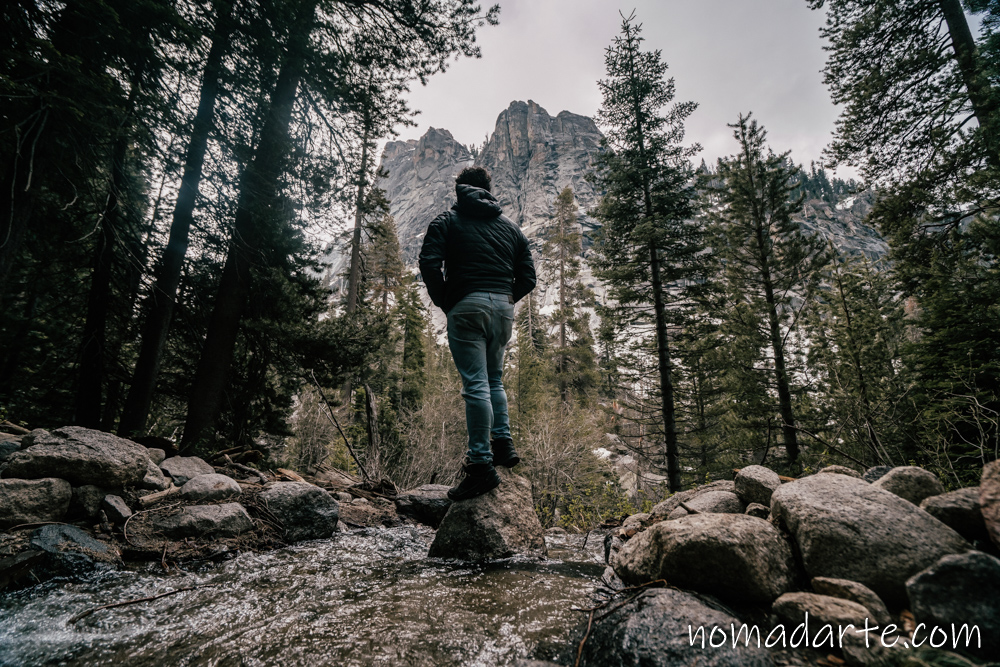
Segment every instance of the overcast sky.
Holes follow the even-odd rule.
[[[688,141],[703,145],[702,157],[709,161],[735,152],[735,143],[726,124],[734,122],[740,112],[752,111],[768,131],[770,146],[776,151],[792,150],[792,159],[808,167],[810,160],[819,160],[839,114],[821,80],[825,56],[818,30],[825,20],[823,11],[809,11],[806,0],[632,0],[624,4],[616,0],[501,0],[500,25],[483,27],[477,34],[483,58],[453,61],[446,73],[433,76],[426,87],[416,84],[409,98],[411,107],[421,111],[415,128],[401,128],[400,139],[419,138],[429,127],[446,128],[463,144],[480,144],[493,129],[498,114],[514,100],[534,100],[553,116],[563,110],[593,117],[602,102],[596,81],[604,76],[604,52],[620,29],[619,9],[627,15],[634,9],[643,27],[644,48],[660,50],[676,83],[676,101],[696,101],[699,106],[686,123]],[[841,169],[842,176],[852,176],[855,172]]]

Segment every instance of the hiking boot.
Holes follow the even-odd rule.
[[[508,468],[513,468],[521,461],[515,450],[512,440],[509,438],[498,438],[490,441],[491,447],[493,454],[493,464],[496,466],[502,466]]]
[[[463,465],[464,478],[457,486],[450,489],[447,493],[448,498],[454,501],[468,500],[484,494],[494,489],[500,485],[501,481],[492,463],[481,463]]]

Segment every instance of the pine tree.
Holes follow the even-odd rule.
[[[796,465],[799,452],[796,421],[793,406],[789,336],[794,332],[802,309],[810,304],[820,272],[828,259],[819,238],[806,238],[791,217],[801,208],[801,199],[789,197],[799,181],[798,170],[787,161],[787,154],[776,155],[766,148],[766,132],[748,116],[741,115],[732,127],[740,149],[738,155],[718,160],[717,191],[722,204],[713,245],[725,267],[725,277],[729,306],[727,319],[742,332],[733,341],[739,340],[746,356],[743,362],[746,369],[757,369],[756,349],[766,340],[771,356],[773,382],[777,393],[781,428],[789,466]]]
[[[683,319],[683,286],[694,274],[700,242],[699,226],[692,222],[694,211],[694,192],[691,185],[692,171],[689,160],[698,147],[683,148],[684,121],[697,106],[689,102],[667,106],[674,100],[674,80],[665,78],[666,66],[659,51],[641,51],[641,26],[634,23],[634,15],[623,19],[621,33],[606,52],[607,79],[598,82],[604,99],[597,118],[606,128],[606,149],[596,160],[595,180],[605,193],[594,214],[603,224],[595,249],[594,264],[596,274],[609,286],[608,296],[624,311],[630,311],[629,324],[638,331],[656,360],[657,388],[663,451],[671,491],[679,490],[681,482],[675,417],[673,365],[669,329],[672,320]]]
[[[542,253],[551,285],[557,289],[558,308],[550,315],[550,321],[557,331],[555,344],[552,351],[555,364],[555,377],[563,403],[569,403],[571,387],[578,398],[584,398],[596,384],[595,358],[588,314],[583,308],[594,302],[594,295],[580,280],[582,245],[582,236],[577,218],[578,212],[571,187],[565,187],[557,197],[552,224],[541,232],[545,238]]]

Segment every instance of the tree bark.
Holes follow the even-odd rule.
[[[231,242],[205,341],[189,398],[188,414],[182,440],[182,450],[187,450],[207,436],[221,410],[242,315],[251,286],[251,271],[260,248],[263,219],[273,206],[280,176],[287,156],[288,132],[293,107],[304,66],[304,60],[317,0],[302,0],[289,35],[285,54],[276,84],[271,96],[269,113],[261,132],[254,158],[243,174]]]
[[[228,0],[217,0],[213,40],[204,71],[198,109],[194,121],[183,174],[172,220],[168,242],[156,271],[155,282],[149,297],[149,311],[142,329],[140,350],[118,431],[119,435],[127,437],[144,431],[176,302],[176,296],[188,244],[208,140],[213,128],[214,106],[219,93],[223,59],[229,48],[229,41],[234,27],[232,19],[233,4]]]

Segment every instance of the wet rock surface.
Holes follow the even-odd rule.
[[[336,530],[339,513],[339,504],[327,491],[314,485],[303,482],[279,482],[271,485],[259,495],[268,509],[284,526],[286,539],[291,542],[303,540],[325,538],[330,537]]]
[[[533,506],[530,481],[500,467],[501,486],[477,498],[453,503],[442,521],[429,553],[430,557],[451,558],[473,561],[485,561],[507,558],[515,555],[544,556],[546,552],[543,530]]]
[[[45,568],[58,575],[78,575],[93,569],[101,563],[114,564],[119,562],[119,556],[109,545],[94,538],[84,531],[74,526],[64,525],[46,525],[36,530],[32,535],[30,543],[31,548],[47,553]]]

